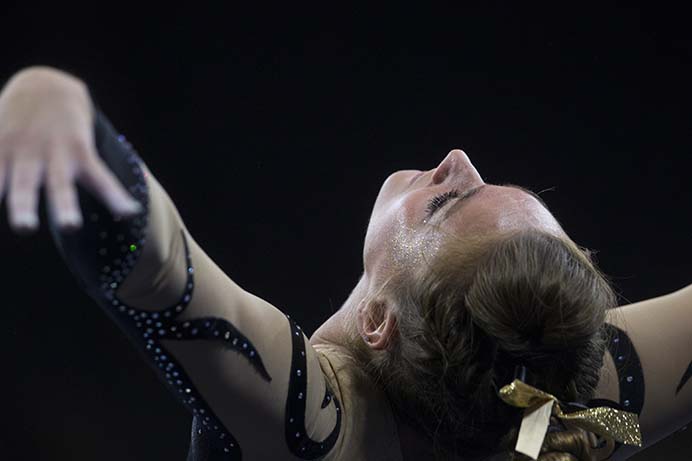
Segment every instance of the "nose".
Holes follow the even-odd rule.
[[[450,151],[438,166],[431,179],[434,185],[440,184],[449,178],[453,181],[457,178],[464,180],[474,179],[482,183],[482,179],[474,167],[471,163],[469,158],[463,150],[455,149]],[[470,176],[468,179],[464,176]]]

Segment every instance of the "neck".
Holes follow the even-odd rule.
[[[310,338],[311,345],[322,344],[335,345],[341,347],[348,348],[352,340],[357,333],[355,318],[356,311],[361,302],[365,297],[368,291],[368,282],[365,275],[362,275],[358,282],[342,306],[316,330]]]
[[[310,339],[311,345],[325,344],[350,350],[357,334],[355,315],[357,309],[368,292],[368,279],[363,275],[339,310],[323,323],[313,334]],[[423,459],[432,459],[430,444],[422,437],[420,433],[406,423],[394,411],[394,416],[399,436],[400,447],[404,461]]]

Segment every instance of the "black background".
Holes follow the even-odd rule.
[[[614,279],[624,304],[667,293],[690,284],[690,186],[692,39],[684,12],[671,9],[578,8],[536,9],[502,6],[445,10],[376,6],[302,10],[268,5],[200,9],[188,3],[147,11],[141,6],[106,4],[87,10],[46,9],[36,5],[4,6],[0,76],[4,80],[23,67],[36,64],[55,66],[83,78],[114,125],[127,136],[173,199],[193,236],[238,284],[291,314],[309,335],[341,305],[360,275],[363,239],[372,204],[383,180],[396,169],[433,169],[452,148],[464,148],[487,182],[514,182],[540,192],[560,222],[576,242],[597,251],[601,268]],[[1,400],[0,445],[3,459],[78,460],[117,460],[186,459],[190,418],[110,320],[80,291],[62,263],[44,224],[36,236],[20,237],[8,230],[3,206],[0,245],[2,249]],[[689,459],[692,437],[683,431],[633,459]]]

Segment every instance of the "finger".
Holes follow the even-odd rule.
[[[79,205],[77,191],[73,182],[74,174],[74,170],[68,158],[68,155],[57,152],[51,154],[46,171],[46,193],[49,210],[53,219],[59,227],[68,230],[72,230],[81,227],[83,220]]]
[[[39,221],[37,212],[38,196],[43,170],[42,160],[35,158],[30,158],[19,151],[15,153],[11,164],[9,178],[8,205],[9,220],[10,224],[17,232],[29,232],[38,228]]]
[[[126,216],[135,214],[142,211],[142,206],[131,196],[113,173],[101,159],[94,154],[83,165],[78,178],[93,194],[101,199],[115,216]]]

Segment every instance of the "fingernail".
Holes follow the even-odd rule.
[[[37,216],[31,213],[27,212],[20,212],[15,219],[15,226],[22,229],[31,230],[37,228],[38,224],[38,220]]]
[[[67,227],[80,227],[82,224],[82,220],[80,215],[73,210],[65,212],[61,217],[61,225]]]
[[[143,211],[143,207],[139,202],[133,200],[126,202],[126,203],[123,208],[124,211],[129,214],[137,214],[142,212]]]

